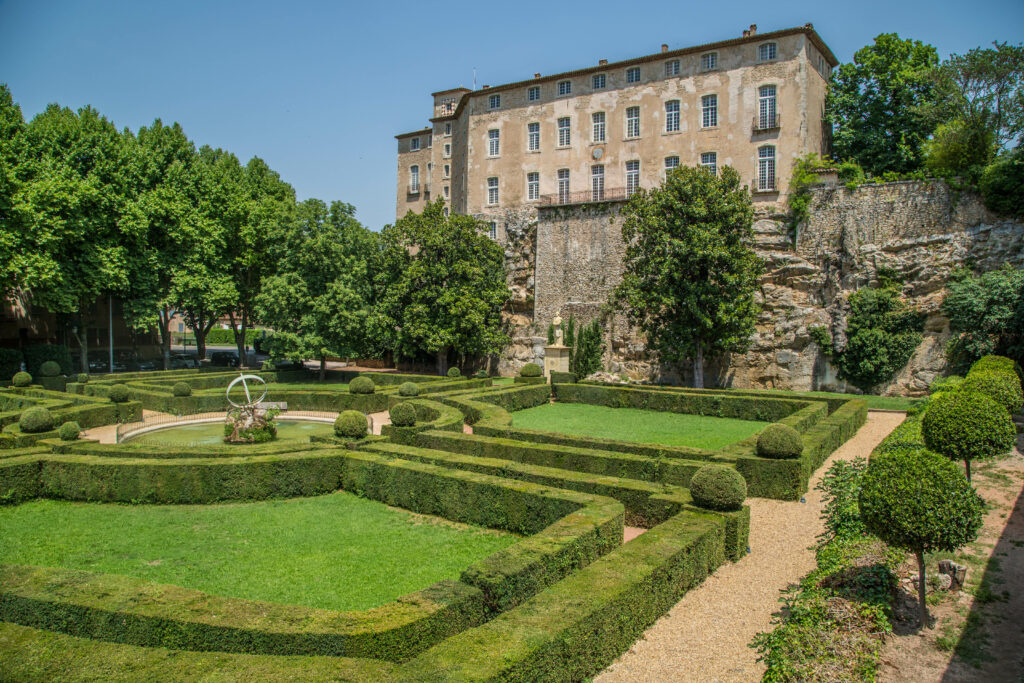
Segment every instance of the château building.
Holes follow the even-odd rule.
[[[681,165],[700,165],[715,173],[725,164],[736,168],[758,204],[784,201],[793,164],[805,154],[829,152],[830,128],[822,119],[829,75],[838,62],[811,25],[759,34],[753,24],[739,38],[674,50],[663,44],[659,53],[613,63],[602,60],[595,66],[503,85],[445,90],[433,94],[433,115],[427,128],[398,135],[397,218],[441,197],[452,212],[473,215],[490,224],[493,238],[503,239],[502,219],[508,211],[585,203],[622,201],[637,189],[660,185],[667,171]]]

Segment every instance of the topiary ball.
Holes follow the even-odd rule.
[[[477,379],[487,379],[489,376],[486,370],[480,369],[473,375]]]
[[[691,479],[689,485],[691,495],[695,504],[704,508],[721,511],[732,511],[739,510],[747,495],[747,487],[743,476],[735,469],[719,465],[705,465],[696,472]]]
[[[1022,391],[1021,382],[1015,373],[991,370],[973,371],[964,379],[960,386],[960,391],[967,392],[982,393],[1004,406],[1011,413],[1016,413],[1024,404],[1024,395]]]
[[[46,377],[55,377],[61,374],[61,368],[58,362],[52,361],[46,361],[40,365],[39,371],[41,376]]]
[[[112,402],[119,403],[125,402],[129,400],[129,390],[127,386],[123,384],[115,384],[110,388],[108,396]]]
[[[958,390],[963,382],[964,378],[957,375],[942,377],[933,380],[928,389],[928,393],[933,395],[940,392],[946,392]]]
[[[88,382],[89,378],[89,375],[85,373],[79,373],[76,377],[76,381],[83,384]]]
[[[358,376],[349,383],[349,391],[353,394],[372,394],[375,390],[375,384],[371,378],[364,376]]]
[[[25,410],[21,415],[19,421],[19,427],[22,432],[27,433],[39,433],[52,430],[54,425],[54,417],[48,409],[40,407],[35,407]]]
[[[368,432],[367,420],[365,415],[359,411],[351,410],[347,410],[338,415],[334,423],[334,431],[337,436],[344,438],[361,439],[366,437]]]
[[[191,395],[192,391],[191,386],[185,382],[176,382],[172,388],[172,392],[175,397],[187,397]]]
[[[393,406],[389,411],[389,415],[391,420],[391,424],[401,427],[409,427],[415,424],[417,417],[415,407],[410,403],[404,401]]]
[[[69,421],[62,424],[58,429],[58,435],[61,440],[66,441],[71,441],[76,440],[80,437],[81,429],[80,425],[77,422]]]
[[[461,377],[461,370],[457,367],[450,367],[447,372],[447,377],[454,378]]]
[[[921,432],[927,448],[955,460],[969,460],[988,457],[1004,453],[1012,449],[1016,438],[1015,428],[1009,414],[1003,406],[981,393],[962,391],[946,392],[932,401],[922,419]]]
[[[969,374],[977,372],[981,372],[993,370],[999,372],[1011,373],[1020,376],[1020,372],[1019,365],[1012,359],[1007,357],[995,355],[986,355],[974,362],[969,369]]]
[[[520,376],[525,377],[538,377],[542,376],[542,368],[537,363],[526,363],[520,371]]]
[[[413,382],[404,382],[399,387],[398,392],[400,396],[407,397],[414,397],[419,395],[419,388],[417,384]]]
[[[802,454],[803,448],[802,437],[795,429],[787,425],[779,423],[774,423],[762,430],[758,436],[756,444],[756,451],[758,456],[766,458],[779,459],[790,459],[799,458]]]
[[[27,387],[31,385],[32,377],[29,373],[22,371],[15,373],[12,379],[12,384],[16,387]]]

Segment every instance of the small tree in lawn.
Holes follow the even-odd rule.
[[[921,431],[924,442],[928,448],[953,460],[964,460],[968,482],[971,478],[971,461],[1002,454],[1012,450],[1016,437],[1016,431],[1007,409],[991,398],[979,392],[954,391],[945,393],[932,401],[922,419]]]
[[[983,502],[953,463],[934,453],[920,450],[897,450],[873,456],[862,480],[859,502],[861,517],[867,529],[888,544],[915,553],[919,570],[918,591],[921,626],[927,625],[925,552],[953,551],[974,540],[982,524]]]
[[[630,323],[640,328],[664,360],[680,365],[691,358],[695,387],[704,387],[704,357],[746,349],[761,307],[755,295],[764,264],[751,248],[753,211],[749,194],[740,187],[740,175],[731,167],[724,167],[720,177],[699,168],[682,167],[670,173],[661,187],[635,193],[624,209],[622,233],[626,246],[623,279],[613,295],[615,304],[626,311]]]

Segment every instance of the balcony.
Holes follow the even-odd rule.
[[[779,179],[776,177],[755,177],[750,184],[750,189],[753,194],[760,194],[777,193],[779,186]]]
[[[539,206],[543,207],[604,202],[627,201],[630,195],[626,188],[606,188],[598,191],[590,190],[571,192],[562,192],[555,194],[541,195],[539,199]]]
[[[779,113],[768,115],[758,115],[754,117],[751,130],[755,133],[767,132],[780,129],[781,125],[781,117]]]
[[[422,186],[420,183],[410,183],[408,186],[407,193],[410,195],[416,195],[420,193]]]

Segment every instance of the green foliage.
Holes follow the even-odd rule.
[[[457,378],[462,376],[461,370],[457,367],[453,366],[453,367],[448,368],[446,376],[450,378]]]
[[[924,323],[923,316],[900,299],[898,291],[892,288],[861,288],[848,297],[851,310],[847,320],[847,345],[835,358],[840,378],[848,380],[863,391],[868,392],[874,387],[893,378],[908,362],[921,341]]]
[[[360,439],[365,438],[368,433],[368,428],[366,415],[358,411],[350,410],[346,410],[339,414],[334,423],[334,430],[336,435],[343,438]]]
[[[960,390],[969,393],[978,393],[988,396],[1004,407],[1012,414],[1018,412],[1024,403],[1020,379],[1014,371],[1009,372],[994,370],[972,370],[961,385]]]
[[[600,321],[596,319],[589,324],[580,326],[575,336],[575,346],[570,352],[570,372],[578,377],[586,377],[602,369],[603,341],[603,334]]]
[[[1012,449],[1016,438],[1016,431],[1010,416],[1004,407],[987,396],[960,390],[944,394],[934,399],[923,417],[921,427],[923,441],[928,448],[953,460],[963,460],[969,465],[970,460],[985,458],[1005,453]]]
[[[738,172],[726,166],[718,177],[697,168],[683,167],[671,173],[661,187],[635,193],[623,210],[622,236],[626,247],[623,279],[614,292],[613,304],[626,311],[630,323],[640,328],[664,361],[681,366],[687,359],[692,359],[695,386],[703,387],[703,358],[745,349],[750,340],[760,307],[755,295],[764,263],[749,246],[753,239],[753,212],[750,195],[741,187]]]
[[[63,441],[73,441],[78,439],[82,430],[78,423],[73,421],[63,422],[58,429],[58,436]]]
[[[803,443],[799,432],[785,424],[776,423],[770,425],[759,433],[756,444],[756,452],[758,456],[773,459],[786,459],[799,458],[803,451]]]
[[[89,375],[85,373],[79,373],[76,377],[76,382],[83,384],[87,383],[89,380]]]
[[[947,294],[942,304],[942,312],[949,318],[952,335],[947,347],[947,355],[957,367],[964,368],[982,356],[998,353],[1019,360],[1024,359],[1024,271],[1006,265],[1002,268],[976,276],[967,271],[958,271],[947,286]]]
[[[40,407],[32,407],[22,412],[18,424],[21,431],[30,434],[45,432],[52,430],[54,425],[55,420],[53,415],[48,409]]]
[[[542,370],[539,364],[530,362],[524,365],[520,371],[520,376],[525,377],[540,377],[542,374]]]
[[[192,389],[188,383],[184,382],[176,382],[172,388],[172,394],[177,397],[186,397],[191,395]]]
[[[979,183],[979,188],[985,204],[990,210],[1002,216],[1024,218],[1024,194],[1019,191],[1024,185],[1024,152],[1018,150],[999,159],[984,170]]]
[[[964,381],[963,377],[956,375],[936,378],[930,385],[928,389],[928,393],[933,395],[942,392],[949,392],[958,390]]]
[[[823,515],[826,529],[822,543],[839,538],[853,538],[864,534],[866,529],[860,515],[859,498],[863,475],[867,467],[867,461],[864,457],[848,461],[838,460],[830,467],[815,488],[823,492]]]
[[[1012,359],[1004,356],[994,355],[986,355],[975,361],[970,367],[969,373],[994,371],[999,373],[1021,375],[1021,367]]]
[[[42,376],[41,369],[46,362],[52,361],[57,363],[59,367],[57,374],[71,375],[73,370],[70,352],[66,345],[36,344],[25,347],[24,352],[26,367],[26,371],[35,376]]]
[[[965,178],[975,184],[980,177],[984,169],[993,159],[995,152],[995,140],[992,132],[983,128],[973,127],[961,119],[954,119],[938,126],[929,140],[924,143],[925,164],[929,171],[938,176],[946,176],[950,175]]]
[[[11,377],[21,369],[21,365],[24,359],[23,355],[20,349],[0,348],[0,377]]]
[[[349,384],[349,392],[353,394],[372,394],[375,390],[375,385],[372,379],[366,376],[357,376]]]
[[[389,414],[392,424],[399,427],[412,427],[416,422],[416,411],[413,405],[407,402],[402,402],[391,407]]]
[[[934,122],[922,111],[922,107],[936,101],[935,88],[931,73],[939,61],[935,48],[914,40],[905,40],[894,33],[877,35],[873,44],[857,50],[852,63],[841,65],[833,74],[826,103],[826,120],[834,126],[833,151],[838,158],[854,160],[871,175],[881,175],[887,172],[904,173],[920,170],[923,158],[922,147],[934,128]]]
[[[809,335],[814,343],[816,343],[823,354],[830,355],[834,352],[832,336],[826,326],[809,326],[808,331]]]
[[[487,370],[483,369],[479,369],[473,374],[474,378],[479,379],[487,379],[489,376]]]
[[[123,384],[116,384],[111,386],[108,395],[109,399],[113,402],[118,403],[122,403],[129,400],[130,394],[128,387]]]
[[[713,510],[726,511],[739,510],[747,496],[747,488],[745,480],[735,469],[718,465],[704,465],[694,474],[689,483],[690,492],[695,503],[699,506]]]
[[[398,391],[399,395],[406,397],[414,397],[419,395],[419,388],[417,384],[413,382],[404,382],[399,386]]]
[[[12,380],[13,387],[27,387],[31,385],[33,377],[28,372],[20,371],[13,375]]]
[[[56,361],[47,361],[41,364],[39,371],[40,376],[45,377],[57,377],[61,372],[61,367]]]

